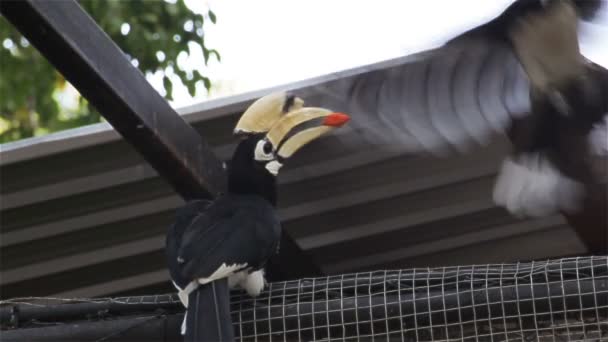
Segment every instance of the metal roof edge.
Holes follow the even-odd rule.
[[[188,123],[210,120],[244,110],[247,105],[258,98],[275,91],[291,91],[300,90],[304,92],[310,91],[314,92],[314,88],[324,83],[359,74],[392,67],[419,59],[427,55],[431,51],[425,51],[417,54],[399,57],[374,63],[285,84],[275,86],[201,102],[193,105],[177,108],[178,114]],[[4,144],[0,144],[0,166],[5,166],[11,164],[54,154],[119,140],[121,137],[108,122],[104,122],[53,133],[39,137],[34,137]]]

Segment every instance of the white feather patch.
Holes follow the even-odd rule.
[[[204,278],[198,278],[198,284],[206,284],[216,280],[225,278],[247,267],[247,263],[241,264],[236,264],[226,265],[226,263],[222,263],[222,265],[208,277]]]
[[[588,142],[592,153],[598,156],[608,156],[608,113],[602,121],[594,125],[588,137]]]
[[[268,162],[265,167],[272,175],[277,176],[282,166],[283,165],[279,162],[275,160]]]
[[[239,287],[240,283],[244,281],[247,276],[247,271],[240,271],[229,276],[228,278],[228,282],[229,288],[233,289],[234,288]]]
[[[259,295],[262,291],[266,283],[263,270],[258,270],[247,275],[246,279],[241,283],[241,287],[245,289],[245,290],[250,296],[255,297]]]
[[[248,271],[242,271],[234,274],[228,277],[228,280],[230,288],[241,288],[245,290],[250,296],[255,297],[259,295],[262,291],[266,283],[264,276],[264,270],[260,270],[249,273]]]
[[[528,154],[521,156],[521,161],[517,162],[510,158],[506,158],[503,163],[502,168],[495,184],[493,196],[495,202],[517,216],[524,217],[539,217],[549,215],[562,210],[570,212],[578,210],[581,204],[584,188],[582,184],[563,175],[547,160],[539,154]]]

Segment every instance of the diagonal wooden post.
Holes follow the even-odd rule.
[[[75,1],[2,1],[0,9],[2,13],[80,92],[112,125],[129,143],[134,146],[155,169],[185,198],[202,197],[210,198],[225,188],[225,176],[221,164],[197,132],[178,115],[169,105],[148,83],[139,70],[131,65],[122,51],[97,25]]]
[[[82,8],[74,0],[52,1],[39,0],[11,1],[1,0],[0,12],[54,65],[130,144],[134,146],[159,174],[170,183],[177,192],[186,199],[195,198],[211,198],[226,190],[226,176],[222,164],[196,130],[183,120],[149,84],[139,70],[132,66],[120,49]],[[269,273],[284,275],[314,276],[320,273],[318,268],[287,234],[283,234],[282,251],[278,260],[287,260],[282,256],[287,253],[290,266],[294,263],[301,265],[301,269],[286,268],[284,263],[275,261]]]

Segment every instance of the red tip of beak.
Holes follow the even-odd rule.
[[[327,116],[326,116],[323,122],[323,125],[328,126],[339,127],[343,125],[350,120],[349,116],[343,113],[333,113]]]

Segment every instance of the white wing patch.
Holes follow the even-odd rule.
[[[226,263],[222,263],[222,265],[208,277],[204,278],[198,278],[198,284],[206,284],[216,280],[225,278],[247,267],[247,263],[242,264],[238,264],[226,265]]]
[[[580,206],[584,192],[584,188],[582,184],[563,175],[547,160],[538,154],[529,154],[521,156],[521,161],[517,162],[510,158],[505,159],[494,187],[493,197],[495,202],[517,216],[524,217],[539,217],[549,215],[562,210],[570,212],[578,210]]]

